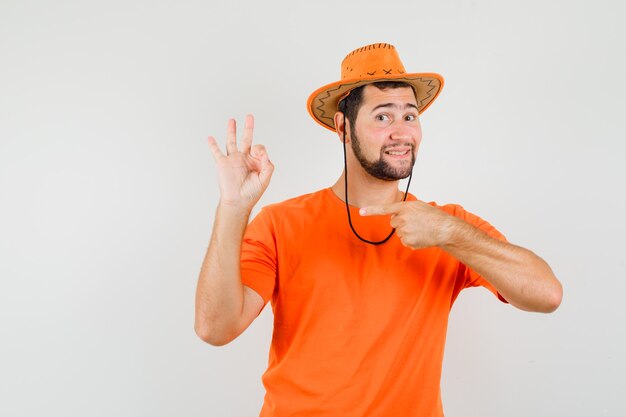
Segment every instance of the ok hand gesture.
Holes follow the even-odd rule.
[[[238,149],[236,137],[236,122],[232,118],[228,122],[226,144],[226,156],[219,148],[214,137],[210,136],[208,142],[217,164],[220,191],[221,195],[220,203],[251,211],[268,186],[274,168],[263,145],[252,145],[254,119],[252,115],[247,115],[243,135],[241,139],[240,149]]]

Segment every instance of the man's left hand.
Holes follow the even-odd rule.
[[[402,202],[366,207],[360,209],[361,216],[382,215],[391,215],[390,225],[396,229],[396,233],[403,245],[413,249],[423,248],[443,245],[448,241],[457,222],[461,220],[439,209],[421,201],[412,201],[408,202]]]

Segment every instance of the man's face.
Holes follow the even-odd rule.
[[[358,112],[351,137],[351,142],[353,153],[364,169],[371,175],[376,178],[388,181],[393,181],[408,177],[412,171],[422,134],[418,116],[417,105],[413,90],[409,87],[381,90],[372,85],[367,85],[363,90],[363,97],[362,104]]]

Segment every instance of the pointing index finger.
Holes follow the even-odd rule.
[[[365,207],[361,208],[359,212],[361,216],[382,215],[393,214],[397,214],[400,210],[404,202],[396,202],[398,203],[393,203],[374,206]]]

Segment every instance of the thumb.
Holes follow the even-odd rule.
[[[264,187],[267,187],[271,178],[272,174],[274,170],[274,166],[270,160],[268,155],[265,151],[260,155],[261,163],[261,169],[259,173],[259,178]]]
[[[254,145],[251,149],[250,153],[253,157],[261,159],[261,158],[267,153],[264,145],[257,144],[259,145]]]

